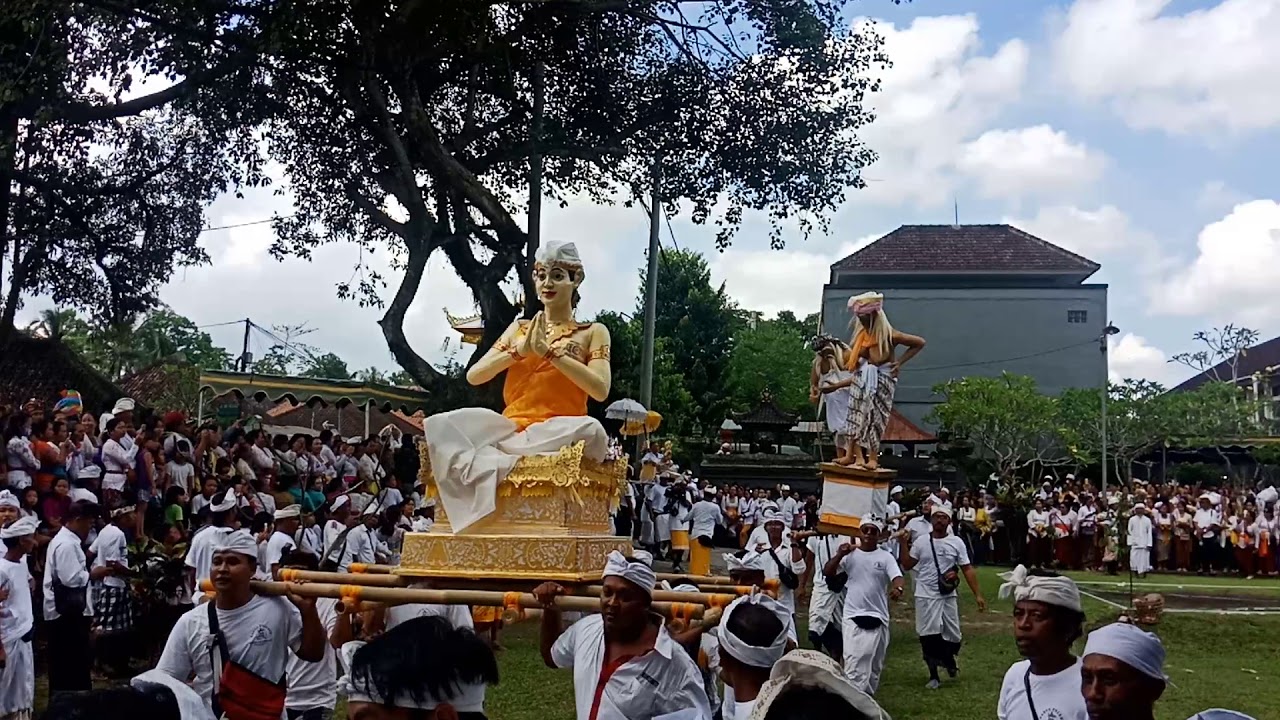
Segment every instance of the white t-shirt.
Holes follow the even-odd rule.
[[[1013,664],[1004,676],[998,701],[997,716],[999,720],[1028,720],[1033,717],[1026,693],[1026,680],[1030,682],[1032,697],[1039,720],[1087,720],[1088,715],[1081,690],[1081,661],[1077,658],[1073,665],[1058,673],[1046,676],[1032,674],[1027,676],[1030,665],[1030,660],[1023,660]]]
[[[919,562],[914,568],[914,593],[915,597],[936,598],[943,597],[938,593],[939,565],[946,571],[971,564],[965,545],[957,536],[951,535],[941,539],[934,539],[932,551],[930,545],[930,535],[924,535],[919,538],[911,548],[910,556]],[[937,565],[933,562],[936,551]]]
[[[270,537],[265,545],[264,564],[264,570],[269,574],[272,565],[279,565],[285,553],[290,551],[297,546],[294,540],[290,535],[276,530]]]
[[[621,664],[607,680],[601,694],[595,720],[627,720],[631,718],[649,718],[691,709],[709,718],[711,714],[700,671],[689,654],[672,639],[660,624],[654,650]],[[553,645],[550,656],[558,668],[573,669],[573,677],[577,720],[590,720],[597,689],[606,657],[602,615],[590,615],[569,626]]]
[[[324,657],[318,662],[310,662],[300,659],[293,652],[289,653],[287,668],[288,686],[286,698],[286,708],[300,711],[321,708],[334,709],[337,701],[337,659],[335,650],[327,640],[336,625],[337,617],[336,606],[339,601],[335,598],[317,598],[316,610],[325,632]]]
[[[210,577],[212,564],[213,549],[225,536],[231,532],[231,528],[209,526],[195,533],[192,539],[185,560],[185,565],[195,571],[195,587],[191,589],[194,597],[199,597],[201,583]]]
[[[443,605],[415,603],[395,606],[387,608],[385,618],[385,625],[388,630],[409,620],[419,617],[435,616],[443,618],[455,628],[474,629],[474,621],[467,605]]]
[[[856,617],[876,617],[886,624],[890,621],[889,610],[888,587],[893,580],[902,577],[901,569],[891,554],[878,546],[874,551],[864,551],[860,547],[841,560],[840,569],[848,575],[846,586],[843,616],[845,620]]]
[[[92,566],[96,568],[101,567],[106,567],[108,562],[115,562],[128,567],[127,539],[123,531],[114,524],[108,524],[103,528],[90,548],[95,555]],[[101,580],[103,586],[121,588],[127,587],[126,578],[109,575]]]
[[[3,603],[4,612],[0,614],[0,641],[7,643],[15,642],[32,630],[34,622],[34,611],[32,603],[30,582],[31,578],[25,558],[15,563],[0,556],[0,588],[8,593],[8,597]]]
[[[713,537],[716,525],[722,526],[726,524],[725,519],[720,508],[716,503],[706,500],[701,500],[693,505],[690,511],[691,538],[704,537]]]
[[[300,611],[284,598],[255,595],[247,604],[234,610],[216,610],[220,628],[226,640],[231,660],[264,679],[274,681],[284,678],[292,651],[297,652],[301,642],[302,621]],[[208,619],[208,605],[202,604],[183,614],[170,633],[157,668],[183,682],[195,674],[191,685],[211,709],[212,679],[210,652],[212,640]]]
[[[192,495],[195,491],[195,485],[194,481],[196,476],[195,467],[192,463],[186,463],[180,464],[171,460],[165,466],[166,472],[172,484],[182,487],[186,490],[188,495]]]

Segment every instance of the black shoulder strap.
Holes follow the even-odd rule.
[[[1023,678],[1024,682],[1024,688],[1031,715],[1031,720],[1039,720],[1039,716],[1035,706],[1031,690],[1030,680],[1029,680],[1031,672],[1030,666],[1029,665]]]
[[[214,641],[209,648],[212,681],[211,698],[212,709],[215,717],[222,717],[219,700],[220,681],[224,663],[230,660],[230,655],[225,638],[220,628],[215,605],[216,601],[211,599],[206,603],[208,611],[209,629]],[[216,649],[218,656],[214,656]]]
[[[326,550],[325,554],[321,559],[322,562],[329,560],[332,556],[333,551],[340,546],[345,550],[347,538],[349,534],[356,526],[347,526]],[[335,562],[341,563],[341,557],[338,557]]]

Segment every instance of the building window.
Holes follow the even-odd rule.
[[[1088,320],[1087,311],[1083,310],[1067,310],[1067,319],[1068,323],[1077,324],[1082,324],[1087,323]]]

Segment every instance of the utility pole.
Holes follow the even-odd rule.
[[[244,331],[242,351],[239,363],[241,372],[247,372],[249,363],[249,351],[250,333],[252,324],[249,318],[244,319],[245,328]]]
[[[662,208],[659,189],[660,179],[660,164],[655,160],[653,170],[651,199],[650,208],[650,226],[646,276],[641,377],[640,402],[647,410],[651,410],[652,398],[657,288],[658,260],[660,249],[660,224]]]
[[[533,94],[533,114],[530,132],[532,148],[529,159],[528,177],[529,187],[529,200],[526,257],[526,281],[524,291],[524,317],[532,319],[537,296],[533,280],[533,267],[540,242],[541,200],[542,190],[543,159],[540,144],[542,136],[544,108],[544,64],[540,61],[534,65],[532,76]]]
[[[1109,321],[1099,339],[1099,349],[1103,356],[1103,371],[1101,401],[1101,471],[1100,492],[1101,496],[1105,501],[1107,490],[1107,479],[1108,475],[1107,458],[1108,439],[1107,426],[1107,406],[1109,391],[1109,367],[1107,355],[1108,350],[1107,346],[1109,336],[1117,334],[1120,330]]]

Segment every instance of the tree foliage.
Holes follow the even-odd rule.
[[[972,443],[979,453],[987,457],[1002,478],[1013,478],[1023,469],[1036,463],[1043,465],[1061,464],[1067,459],[1058,437],[1058,399],[1040,393],[1032,377],[1003,373],[997,377],[965,377],[935,386],[932,390],[945,398],[930,414],[930,421],[938,423],[942,428]]]
[[[1168,394],[1163,386],[1152,381],[1130,379],[1118,384],[1109,383],[1106,413],[1107,421],[1107,452],[1112,461],[1110,466],[1121,481],[1132,480],[1132,465],[1138,458],[1169,440],[1181,423],[1175,411],[1176,395]],[[1058,399],[1059,431],[1068,452],[1078,464],[1091,465],[1100,462],[1102,449],[1101,418],[1101,388],[1078,388],[1065,390]]]
[[[736,334],[727,372],[727,388],[734,409],[747,410],[756,405],[766,389],[770,390],[776,403],[785,411],[813,417],[813,406],[809,401],[809,383],[814,353],[807,345],[813,330],[806,334],[802,331],[803,324],[798,322],[791,313],[780,313],[778,319],[758,321],[752,326],[743,323]]]
[[[6,4],[0,11],[0,157],[0,267],[8,284],[0,298],[0,341],[6,338],[24,298],[35,293],[51,297],[60,306],[83,310],[103,325],[124,325],[157,305],[156,291],[177,267],[208,262],[197,242],[204,206],[230,184],[258,182],[257,162],[245,163],[227,152],[231,138],[253,136],[234,111],[210,92],[215,83],[232,98],[231,88],[252,81],[251,64],[262,30],[259,2],[227,0],[161,0],[140,4],[108,2],[72,3],[36,0]],[[148,79],[162,88],[128,98],[137,79]]]
[[[31,334],[57,339],[75,351],[92,366],[108,378],[117,379],[164,360],[182,358],[198,371],[204,369],[226,370],[231,364],[230,354],[190,320],[165,306],[138,317],[111,324],[81,317],[71,309],[43,311],[39,320],[28,325],[26,331]]]
[[[574,197],[609,203],[651,196],[655,164],[663,198],[685,200],[695,222],[715,225],[720,246],[728,244],[750,210],[764,213],[775,246],[782,246],[782,221],[797,222],[803,234],[823,226],[848,189],[862,187],[861,169],[875,158],[855,135],[872,118],[862,102],[877,86],[875,71],[887,62],[871,24],[850,31],[841,19],[848,0],[744,0],[697,4],[644,0],[505,3],[460,1],[422,3],[409,0],[319,1],[273,6],[274,46],[262,57],[272,80],[262,131],[266,157],[283,166],[297,213],[277,220],[275,254],[307,257],[321,243],[346,242],[392,255],[403,274],[379,322],[394,357],[424,388],[434,388],[443,377],[408,344],[403,332],[405,313],[421,289],[427,259],[439,251],[472,291],[485,323],[484,352],[517,313],[500,284],[515,275],[527,286],[529,236],[517,217],[527,208],[531,176],[538,175],[544,196],[563,203]],[[340,295],[381,306],[384,278],[365,267],[337,288]]]
[[[1261,335],[1257,330],[1229,324],[1220,328],[1196,332],[1193,337],[1203,347],[1194,351],[1181,353],[1173,356],[1170,361],[1187,366],[1210,380],[1234,382],[1240,378],[1240,366],[1250,348],[1257,343]]]

